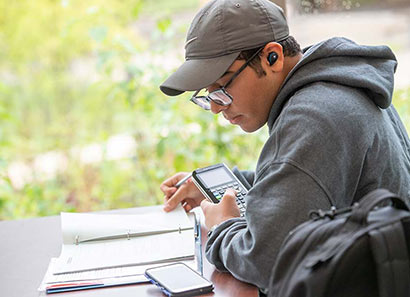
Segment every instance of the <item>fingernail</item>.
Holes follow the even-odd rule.
[[[169,211],[171,208],[169,204],[166,204],[163,209],[166,211]]]

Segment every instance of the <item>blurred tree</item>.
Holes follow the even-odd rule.
[[[204,112],[189,102],[189,94],[174,98],[166,98],[157,87],[183,58],[178,41],[185,35],[188,24],[174,23],[165,11],[177,12],[186,7],[197,10],[198,0],[171,1],[167,0],[110,0],[12,1],[0,0],[0,158],[0,219],[9,219],[56,214],[62,211],[84,211],[155,204],[163,202],[159,184],[176,171],[189,170],[222,161],[246,169],[254,168],[259,151],[267,136],[266,128],[250,135],[227,123],[223,118]],[[135,145],[127,156],[112,158],[110,144],[117,134],[133,137]],[[408,103],[410,89],[395,93],[395,104],[409,129],[410,123]],[[143,35],[134,23],[142,11],[146,14],[140,21],[155,19],[154,26],[149,27],[148,34]],[[19,184],[12,180],[11,168],[18,168]],[[46,162],[45,156],[59,156]],[[52,174],[48,174],[51,168],[58,168]],[[144,30],[149,26],[143,22]]]
[[[379,7],[377,8],[391,7],[410,4],[408,0],[296,0],[299,11],[304,13],[323,12],[351,10],[362,8],[370,8]]]

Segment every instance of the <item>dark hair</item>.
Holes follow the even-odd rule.
[[[293,57],[300,53],[302,53],[300,46],[293,36],[288,36],[287,38],[281,41],[277,42],[278,43],[282,46],[284,55],[285,56]],[[260,63],[261,62],[260,57],[258,54],[249,64],[249,66],[255,70],[259,77],[260,76],[266,75],[266,73],[263,69]],[[246,50],[241,52],[237,59],[240,60],[248,60],[260,47],[252,49],[248,50]]]

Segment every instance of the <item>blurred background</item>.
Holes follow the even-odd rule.
[[[142,206],[162,203],[163,198],[158,185],[176,171],[186,171],[224,161],[231,166],[237,165],[242,169],[253,169],[262,146],[268,135],[266,128],[252,134],[246,134],[220,117],[203,111],[188,102],[190,94],[169,98],[159,92],[158,85],[184,60],[183,44],[190,21],[206,0],[87,0],[26,0],[12,1],[0,0],[0,220],[59,214],[60,211],[85,211]],[[392,48],[399,62],[395,78],[394,104],[410,132],[410,0],[279,0],[275,2],[285,7],[289,22],[291,33],[304,47],[333,36],[345,36],[359,43],[373,45],[386,44]]]

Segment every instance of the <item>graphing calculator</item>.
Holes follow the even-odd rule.
[[[223,163],[218,164],[202,168],[193,171],[192,175],[193,181],[198,188],[205,197],[209,200],[214,203],[219,203],[225,192],[229,188],[235,189],[236,193],[236,201],[242,216],[245,214],[246,206],[245,197],[248,191],[240,181],[227,166]]]

